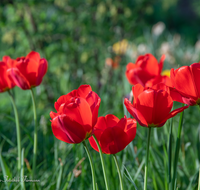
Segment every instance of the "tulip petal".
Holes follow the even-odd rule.
[[[11,80],[7,74],[7,70],[8,68],[6,63],[4,62],[0,62],[0,77],[1,75],[0,80],[0,92],[3,92],[12,88],[16,85],[15,84],[12,79]]]
[[[99,97],[95,92],[91,91],[85,96],[87,97],[84,97],[90,106],[92,114],[94,110],[96,106],[96,105],[100,103],[99,100],[101,99]],[[80,97],[82,97],[81,95]]]
[[[54,106],[57,111],[58,111],[60,106],[64,103],[68,103],[72,97],[76,97],[77,95],[77,90],[74,90],[69,93],[65,95],[62,95],[62,96],[58,98],[57,102],[55,102]]]
[[[129,138],[129,142],[130,142],[135,138],[136,134],[137,127],[137,123],[135,119],[128,118],[127,120],[127,124],[125,130],[123,131],[125,131]]]
[[[11,68],[7,70],[7,73],[10,78],[14,81],[16,85],[24,90],[29,89],[30,89],[30,85],[28,81],[27,80],[17,68]]]
[[[168,86],[172,87],[172,83],[170,78],[167,76],[158,76],[156,77],[155,77],[152,79],[148,81],[147,82],[145,85],[145,87],[151,87],[158,84],[162,83]]]
[[[16,59],[16,65],[15,65],[16,67],[24,77],[29,83],[30,87],[32,87],[36,86],[36,80],[38,71],[39,63],[40,62],[35,62],[35,60],[30,58],[20,57]]]
[[[160,75],[162,71],[165,58],[165,55],[162,55],[160,61],[158,65],[159,69],[159,73]]]
[[[138,68],[132,71],[132,74],[131,72],[132,77],[134,77],[137,82],[136,84],[138,83],[142,85],[143,86],[145,86],[145,83],[150,80],[153,76],[141,68],[139,66]]]
[[[64,113],[65,114],[70,118],[77,122],[78,123],[82,125],[91,126],[92,126],[92,114],[89,105],[86,100],[80,97],[79,97],[74,100],[76,101],[68,104],[65,104]]]
[[[126,73],[125,73],[128,80],[130,84],[134,85],[137,84],[137,80],[135,78],[134,74],[134,70],[138,68],[135,64],[131,63],[127,63],[129,64],[126,66]]]
[[[98,118],[98,120],[94,128],[94,132],[95,136],[99,136],[98,132],[99,133],[102,133],[100,132],[104,130],[108,127],[107,126],[105,117],[101,116]]]
[[[186,97],[188,95],[182,95],[179,91],[174,88],[170,88],[170,96],[172,97],[173,101],[176,101],[182,103],[187,104],[191,106],[196,104],[196,101],[194,99]]]
[[[75,143],[79,143],[83,141],[84,140],[86,136],[86,132],[83,128],[83,126],[78,123],[65,115],[61,115],[56,117],[52,119],[52,129],[53,133],[57,139],[58,139],[65,142],[73,144]]]
[[[101,147],[103,152],[107,154],[115,154],[119,152],[125,148],[129,143],[129,139],[127,135],[121,127],[116,126],[114,127],[109,127],[105,130],[101,136],[100,141]]]
[[[140,84],[136,84],[136,85],[132,87],[132,89],[134,100],[134,104],[135,104],[139,94],[140,94],[144,91],[144,87]]]
[[[39,63],[40,61],[40,54],[38,52],[32,51],[25,57],[32,60],[36,63]]]
[[[52,111],[50,112],[50,116],[52,119],[58,115],[59,114]]]
[[[154,109],[153,107],[154,111],[153,122],[151,122],[155,124],[162,123],[163,119],[164,121],[166,117],[167,117],[171,110],[173,105],[173,101],[171,97],[166,91],[160,90],[155,93],[156,96],[155,97]]]
[[[191,71],[193,75],[194,84],[197,92],[198,98],[200,98],[200,87],[199,83],[200,79],[200,63],[194,63],[190,66],[191,70]]]
[[[176,109],[169,113],[169,114],[166,120],[167,120],[173,117],[179,113],[183,111],[189,107],[190,106],[183,106],[183,107]]]
[[[98,152],[99,152],[98,147],[95,141],[93,136],[92,136],[88,139],[90,144],[92,148]],[[100,143],[99,140],[98,142]],[[95,136],[96,136],[96,135],[95,134]]]
[[[181,92],[190,96],[191,98],[196,99],[197,99],[198,95],[198,93],[196,89],[196,85],[195,85],[193,76],[189,66],[184,66],[180,68],[179,68],[176,73],[175,77],[175,81],[174,85],[177,90]]]
[[[12,59],[8,56],[3,56],[2,61],[6,63],[7,67],[7,68],[14,67],[16,63],[16,61]]]
[[[39,64],[39,65],[36,78],[36,86],[40,85],[42,81],[44,75],[46,74],[47,70],[48,64],[46,60],[47,59],[42,58],[44,59],[40,59]]]
[[[98,117],[98,113],[100,105],[101,99],[99,98],[97,103],[93,111],[92,116],[92,126],[94,126],[97,122]],[[91,107],[90,106],[90,108],[91,108]]]
[[[126,69],[127,70],[129,70],[137,68],[136,64],[130,62],[130,63],[127,64]]]
[[[157,90],[155,91],[162,90],[167,91],[168,94],[170,94],[170,87],[163,83],[159,83],[151,87],[152,89]]]
[[[170,77],[172,85],[172,87],[175,87],[175,76],[178,70],[177,68],[175,71],[173,67],[170,71]]]
[[[94,128],[94,134],[98,140],[98,142],[103,132],[107,127],[106,121],[105,117],[101,116],[102,117],[99,117],[97,122]],[[93,137],[90,137],[89,140],[90,144],[94,150],[95,149],[97,152],[98,150],[98,148],[95,141]]]
[[[154,111],[155,101],[155,97],[156,91],[155,91],[151,89],[146,89],[148,90],[143,91],[138,97],[136,101],[137,101],[136,104],[136,108],[144,117],[147,123],[149,124],[153,123],[154,117]]]
[[[119,120],[115,115],[109,114],[105,116],[106,122],[107,127],[113,127],[117,125],[119,121]]]
[[[77,90],[77,94],[81,97],[82,97],[86,99],[86,98],[88,95],[92,90],[91,86],[89,85],[81,85]]]
[[[150,75],[153,76],[157,76],[159,73],[159,68],[157,59],[151,54],[148,53],[148,54],[143,55],[139,56],[136,62],[136,65],[140,67],[144,70]]]
[[[119,119],[121,120],[117,119],[119,120],[116,126],[121,127],[125,132],[125,130],[127,126],[127,118],[125,115],[124,118]]]
[[[127,66],[128,69],[126,71],[126,76],[130,84],[135,85],[138,83],[142,85],[143,86],[145,86],[145,83],[149,80],[155,76],[153,75],[145,69],[140,67],[141,66],[136,65],[132,63],[129,63]]]
[[[138,122],[141,126],[149,127],[148,126],[148,124],[144,117],[140,112],[141,111],[139,111],[135,108],[134,107],[131,103],[127,98],[125,98],[124,103],[128,111]]]

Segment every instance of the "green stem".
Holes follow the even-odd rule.
[[[147,190],[147,180],[148,166],[149,152],[150,141],[151,127],[148,128],[148,133],[147,146],[146,155],[145,166],[145,170],[144,185],[144,190]]]
[[[199,173],[198,186],[198,190],[200,190],[200,167],[199,169]]]
[[[181,134],[182,130],[182,126],[183,120],[184,111],[182,112],[181,113],[179,121],[179,125],[177,138],[176,145],[175,153],[174,168],[173,172],[172,185],[172,190],[176,189],[175,188],[175,184],[177,169],[178,160],[179,156],[180,142]]]
[[[33,91],[31,88],[31,93],[33,106],[34,120],[35,127],[34,128],[34,140],[33,155],[33,165],[32,178],[34,181],[35,173],[36,164],[37,152],[37,122],[36,107],[35,100]]]
[[[123,184],[122,177],[119,167],[117,159],[115,154],[113,154],[113,158],[114,158],[117,169],[119,177],[121,190],[123,190]]]
[[[22,154],[21,168],[21,184],[22,190],[25,190],[24,177],[24,147],[22,150],[21,156]]]
[[[20,171],[21,167],[21,140],[20,129],[19,120],[18,113],[14,99],[10,91],[8,91],[8,93],[9,95],[13,106],[15,117],[16,126],[17,138],[18,154],[18,171]]]
[[[87,146],[86,142],[84,141],[82,142],[87,153],[89,160],[91,168],[92,176],[92,178],[93,190],[97,189],[95,187],[95,175],[94,168],[91,155]]]
[[[170,121],[170,126],[169,139],[168,154],[168,181],[169,189],[172,190],[171,175],[171,162],[172,148],[172,132],[173,118],[171,118]]]
[[[102,166],[104,178],[106,187],[106,190],[109,190],[107,179],[106,173],[105,170],[105,166],[104,162],[103,155],[101,148],[97,139],[94,134],[93,137],[98,147],[99,152]]]

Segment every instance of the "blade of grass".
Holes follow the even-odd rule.
[[[67,179],[64,186],[62,190],[67,190],[69,184],[72,174],[72,172],[71,172],[67,175]]]
[[[63,170],[63,164],[61,159],[59,159],[60,163],[60,169],[57,181],[56,186],[56,190],[59,190],[60,188],[62,178]]]
[[[125,177],[132,183],[135,189],[135,190],[138,190],[136,185],[134,181],[132,178],[126,167],[124,166],[124,168],[126,173],[124,173]],[[127,174],[126,174],[127,173]]]
[[[11,146],[16,147],[16,146],[11,140],[1,133],[0,134],[4,140],[10,144]]]
[[[141,162],[139,167],[137,171],[134,176],[134,182],[136,180],[142,169],[144,164],[145,164],[145,159],[143,159],[142,162]]]
[[[4,177],[4,181],[7,188],[8,189],[9,189],[10,183],[9,183],[5,180],[8,178],[12,178],[12,175],[9,169],[9,168],[4,160],[2,156],[2,150],[4,142],[4,140],[1,144],[0,149],[0,163],[2,171]]]

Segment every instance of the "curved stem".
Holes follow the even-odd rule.
[[[92,176],[92,178],[93,190],[97,189],[95,187],[95,175],[94,168],[91,155],[85,141],[82,142],[87,153],[89,160],[91,168]]]
[[[147,145],[146,156],[145,165],[145,169],[144,184],[144,190],[147,190],[147,180],[148,166],[149,152],[150,138],[151,131],[151,127],[148,128],[148,134]]]
[[[173,118],[171,118],[170,121],[170,128],[169,139],[168,154],[168,181],[169,187],[167,187],[171,190],[172,190],[171,174],[171,159],[172,155],[171,157],[172,153],[172,132]]]
[[[34,120],[35,127],[34,128],[34,140],[33,155],[33,165],[32,178],[34,181],[35,171],[36,166],[37,150],[37,121],[36,108],[34,94],[32,89],[31,88],[31,93],[33,106]]]
[[[105,170],[105,166],[104,162],[103,155],[101,148],[97,139],[95,135],[93,135],[93,137],[98,147],[99,152],[102,166],[104,178],[106,187],[106,190],[109,190],[107,179],[106,173]]]
[[[177,169],[178,160],[179,156],[180,142],[181,134],[182,130],[182,126],[183,120],[184,111],[182,112],[181,113],[179,121],[179,125],[177,138],[176,145],[175,153],[174,168],[173,172],[172,185],[172,190],[175,189],[175,184]]]
[[[121,190],[123,190],[123,184],[122,177],[119,167],[117,159],[115,154],[113,154],[113,158],[114,158],[117,169],[119,177]]]
[[[21,168],[21,140],[20,129],[19,120],[18,113],[14,99],[10,91],[8,91],[8,93],[9,95],[13,106],[15,117],[16,126],[17,138],[18,154],[18,165],[17,167],[19,172]]]

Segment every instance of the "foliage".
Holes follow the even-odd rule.
[[[188,8],[193,12],[192,16],[185,20],[181,13],[176,10],[181,10],[181,1],[174,1],[120,0],[116,1],[110,0],[88,0],[84,1],[72,0],[1,0],[0,13],[1,17],[0,24],[0,57],[7,54],[13,58],[25,55],[32,50],[40,52],[41,56],[46,58],[50,66],[41,86],[35,88],[38,120],[40,124],[38,131],[38,148],[37,169],[38,189],[50,190],[61,189],[78,189],[83,190],[92,188],[89,160],[87,158],[82,144],[72,145],[61,142],[54,138],[51,130],[49,112],[54,109],[53,105],[57,98],[84,84],[90,84],[92,88],[101,98],[99,116],[105,115],[109,113],[114,114],[118,117],[122,117],[126,111],[123,110],[123,98],[129,95],[131,88],[125,77],[125,67],[128,62],[135,62],[137,55],[150,52],[159,59],[163,53],[167,56],[164,66],[167,69],[200,61],[200,43],[198,37],[199,25],[197,24],[200,20],[198,1],[193,1]],[[200,137],[199,112],[198,107],[191,107],[185,111],[181,147],[178,165],[178,178],[177,182],[179,190],[184,189],[193,190],[197,189],[198,171],[200,160]],[[167,152],[169,129],[170,125],[168,121],[162,129],[152,129],[153,137],[151,143],[149,169],[150,175],[148,181],[148,189],[167,189],[167,165],[168,161]],[[0,111],[0,141],[2,149],[1,156],[1,162],[5,163],[7,172],[17,177],[16,161],[17,157],[17,144],[15,128],[14,115],[7,93],[2,93]],[[22,148],[25,148],[24,156],[25,160],[25,175],[31,179],[33,137],[34,125],[30,92],[16,88],[13,90],[19,114],[22,140]],[[143,189],[144,166],[147,132],[145,128],[138,126],[136,138],[125,150],[117,154],[118,159],[123,171],[125,166],[138,189]],[[105,64],[106,58],[110,57],[114,59],[116,55],[111,46],[124,39],[128,39],[128,46],[119,63],[119,67],[115,69]],[[108,155],[104,155],[111,189],[118,189],[119,185],[114,160]],[[105,188],[99,155],[90,147],[95,169],[99,190]],[[159,21],[164,21],[166,28],[160,35],[155,34],[152,25]],[[174,154],[175,140],[177,132],[179,115],[173,120],[173,140],[172,145]],[[123,177],[126,189],[134,189],[134,184],[126,179],[127,173]],[[10,189],[17,187],[18,183],[10,183]],[[0,166],[0,179],[3,179],[2,166]],[[0,182],[0,188],[4,190],[5,184]],[[26,183],[27,190],[31,188],[31,183]],[[181,107],[177,102],[174,107]]]

